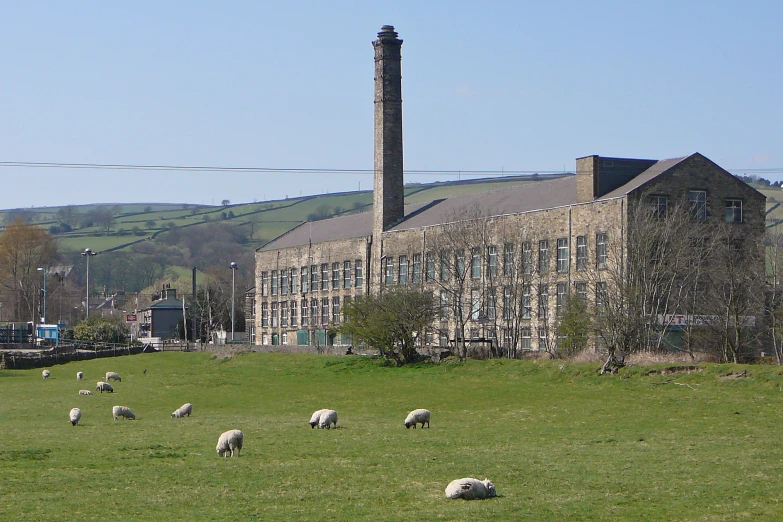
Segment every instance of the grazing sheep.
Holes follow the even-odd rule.
[[[113,388],[110,384],[100,381],[102,382],[98,382],[96,387],[96,391],[100,391],[102,393],[104,392],[102,391],[113,392]]]
[[[105,381],[108,382],[108,381],[113,379],[121,382],[122,380],[120,376],[117,373],[113,372],[106,372]]]
[[[311,428],[315,428],[315,426],[319,424],[320,417],[323,412],[327,411],[329,410],[323,409],[314,412],[311,417],[309,423],[311,427]]]
[[[77,371],[77,380],[80,381],[82,380],[84,375],[83,372],[79,371],[78,373]]]
[[[171,414],[172,418],[180,418],[186,416],[184,415],[190,416],[192,412],[192,407],[191,403],[186,403]]]
[[[228,457],[229,451],[232,458],[234,455],[235,448],[239,457],[243,444],[243,440],[244,436],[242,431],[234,429],[224,432],[219,438],[216,448],[217,453],[221,457]]]
[[[48,370],[44,370],[43,369],[42,374],[43,379],[48,379],[50,375],[50,371]]]
[[[335,429],[338,418],[336,410],[324,410],[319,419],[319,429],[330,429],[332,424],[334,424]]]
[[[84,389],[79,391],[79,395],[92,395],[92,392],[89,390]]]
[[[417,409],[410,412],[407,416],[404,423],[407,430],[409,428],[412,426],[416,430],[417,423],[421,423],[423,429],[425,422],[426,422],[428,429],[430,426],[430,418],[431,414],[429,410],[425,409]]]
[[[450,482],[445,490],[446,497],[452,499],[462,498],[466,500],[483,499],[489,498],[497,496],[495,488],[491,481],[487,479],[481,481],[474,478],[463,478]]]
[[[72,408],[69,415],[71,423],[73,426],[77,425],[81,417],[81,410],[78,408]]]
[[[115,421],[117,421],[119,417],[122,417],[129,420],[135,420],[135,414],[128,407],[124,406],[114,406],[112,409],[112,414]]]

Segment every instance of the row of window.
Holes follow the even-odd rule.
[[[481,280],[483,272],[488,279],[498,277],[498,246],[489,245],[484,253],[480,248],[471,248],[469,261],[465,258],[465,251],[440,256],[438,261],[440,281],[448,282],[452,277]],[[436,255],[427,252],[422,260],[422,254],[414,254],[411,261],[406,254],[396,259],[392,256],[386,256],[383,261],[384,284],[396,284],[420,283],[423,277],[425,281],[434,281],[436,277]],[[517,257],[514,244],[507,244],[503,247],[502,270],[504,276],[511,276],[520,270],[525,274],[532,274],[535,268],[540,273],[548,273],[551,269],[551,249],[549,239],[538,241],[537,258],[534,263],[533,242],[525,242],[521,244],[521,257]],[[555,255],[555,268],[557,272],[568,272],[570,264],[570,250],[568,238],[558,238],[556,242]],[[606,269],[608,256],[608,235],[604,233],[597,233],[595,245],[595,265],[597,269]],[[587,236],[577,236],[575,264],[576,270],[586,270],[588,266],[588,249]],[[395,282],[395,267],[397,275]]]
[[[261,326],[275,328],[280,327],[285,328],[289,327],[325,325],[332,323],[339,323],[341,319],[341,301],[339,296],[307,299],[302,299],[299,303],[295,300],[269,303],[261,302]],[[350,302],[351,296],[344,296],[344,303]]]
[[[261,295],[265,297],[270,295],[275,296],[301,293],[306,294],[320,290],[362,288],[364,280],[363,275],[363,262],[357,259],[353,261],[347,260],[342,262],[324,263],[317,265],[304,266],[298,269],[294,268],[286,268],[269,272],[264,270],[261,274]]]
[[[707,192],[702,190],[693,190],[689,192],[689,207],[692,220],[696,222],[706,222],[708,217],[707,212]],[[743,211],[742,200],[738,199],[724,199],[725,217],[725,221],[731,223],[743,223]],[[651,197],[651,203],[654,216],[659,219],[665,218],[668,213],[669,199],[667,196],[657,195]]]

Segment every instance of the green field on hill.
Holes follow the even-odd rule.
[[[633,367],[613,376],[597,376],[596,365],[551,361],[470,361],[391,368],[372,358],[249,353],[226,359],[203,353],[162,353],[93,360],[52,367],[49,380],[41,379],[41,370],[0,371],[0,438],[0,519],[5,520],[491,520],[777,520],[781,518],[783,446],[778,436],[783,423],[783,379],[777,366],[703,365],[698,373],[648,373],[652,367]],[[471,502],[445,499],[444,488],[451,480],[468,476],[494,481],[499,498]],[[220,459],[214,450],[220,432],[238,427],[246,436],[240,457]],[[307,423],[313,410],[331,407],[339,412],[338,429],[313,431]],[[113,394],[77,395],[79,388],[93,388],[108,370],[122,375]],[[432,410],[431,429],[404,429],[404,416],[415,407]],[[136,413],[136,421],[112,421],[111,406],[126,405]],[[193,416],[174,420],[169,414],[185,402],[193,403]],[[83,409],[81,425],[72,428],[67,415],[72,406]],[[76,371],[85,372],[85,381],[76,381]]]

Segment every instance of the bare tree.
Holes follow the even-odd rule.
[[[777,363],[780,366],[783,359],[783,234],[783,228],[776,226],[766,229],[766,265],[768,276],[769,291],[766,296],[765,309],[769,322],[770,336]]]

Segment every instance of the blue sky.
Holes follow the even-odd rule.
[[[783,179],[783,37],[780,31],[783,1],[520,2],[367,2],[334,0],[330,2],[7,2],[0,10],[0,46],[5,79],[0,84],[0,161],[291,168],[373,169],[373,40],[383,24],[393,24],[402,38],[405,170],[551,171],[574,168],[574,158],[590,154],[662,159],[699,152],[731,170],[764,169],[768,179]],[[242,202],[371,187],[371,174],[193,173],[1,167],[5,190],[0,193],[0,208],[112,202]],[[405,177],[414,182],[456,178],[443,174]]]

